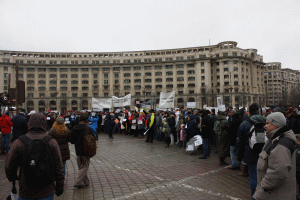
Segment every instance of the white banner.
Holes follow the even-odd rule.
[[[112,96],[113,106],[116,107],[131,106],[131,94],[129,94],[125,96],[120,98],[116,97],[117,96]]]
[[[223,102],[221,97],[217,97],[217,107],[221,107],[219,106],[223,105]]]
[[[187,108],[196,108],[196,102],[187,102]]]
[[[102,109],[104,108],[112,108],[112,98],[92,98],[92,106],[93,110],[96,109],[104,110]]]
[[[159,108],[174,108],[175,95],[175,91],[170,92],[166,93],[160,92],[160,97]]]

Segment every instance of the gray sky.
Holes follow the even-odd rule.
[[[49,1],[39,0],[0,0],[0,50],[30,51],[83,52],[111,52],[128,51],[151,50],[192,47],[209,45],[209,38],[211,46],[223,41],[238,41],[238,47],[245,49],[252,48],[258,49],[258,54],[264,55],[264,62],[282,62],[282,68],[288,68],[300,70],[300,0],[150,0],[146,1],[140,0],[120,0],[116,1],[110,0],[103,1],[99,0],[53,0]]]

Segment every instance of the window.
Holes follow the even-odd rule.
[[[77,97],[77,93],[72,93],[72,97]]]
[[[17,63],[23,64],[23,60],[16,60],[16,64]]]
[[[155,78],[155,82],[162,82],[162,79],[161,78],[157,78],[156,80]]]
[[[83,79],[82,84],[88,84],[90,82],[88,80],[84,80]]]
[[[115,80],[115,84],[119,84],[119,80]]]
[[[134,89],[141,89],[141,85],[136,85],[135,84]]]
[[[224,75],[224,79],[228,79],[229,77],[229,75]]]
[[[108,80],[104,80],[104,84],[107,85],[108,84]]]
[[[45,93],[39,93],[39,97],[45,97]]]
[[[129,86],[124,86],[124,90],[130,90],[132,88]]]
[[[71,90],[74,91],[78,91],[78,87],[71,87]]]
[[[155,62],[159,62],[162,61],[162,58],[157,58],[156,57]]]
[[[172,61],[174,59],[170,57],[165,59],[167,60],[165,61]]]
[[[49,68],[49,71],[52,72],[56,72],[57,70],[57,68]]]
[[[224,72],[228,72],[228,68],[224,68]]]
[[[224,65],[228,65],[228,61],[223,61]]]
[[[205,76],[201,76],[201,80],[205,80]]]
[[[155,88],[156,88],[159,89],[157,88],[162,88],[162,85],[156,85]]]
[[[27,84],[34,84],[34,81],[33,80],[29,80],[28,79]],[[7,81],[7,80],[6,79],[6,81]]]
[[[46,81],[42,80],[38,81],[38,84],[46,84]]]
[[[120,67],[115,67],[114,66],[113,71],[120,71]]]
[[[113,63],[120,63],[120,60],[113,60]]]
[[[4,67],[4,71],[8,71],[8,67]]]
[[[82,78],[88,78],[88,74],[82,74]]]
[[[184,73],[184,71],[177,71],[177,75],[183,75]]]
[[[195,70],[190,70],[189,69],[188,74],[195,74]]]
[[[68,61],[61,61],[60,64],[68,64]]]
[[[35,72],[34,68],[27,68],[27,71],[33,72],[34,70]]]
[[[62,74],[61,73],[60,78],[67,78],[67,74]]]
[[[141,66],[136,66],[135,65],[134,70],[141,70]]]
[[[104,93],[104,97],[108,97],[108,93]]]
[[[177,84],[177,88],[183,88],[184,86],[184,84]]]
[[[171,65],[166,65],[166,69],[173,69],[173,66]]]
[[[195,87],[195,84],[188,84],[188,87]]]
[[[108,74],[104,74],[104,78],[108,78]]]
[[[61,87],[60,90],[62,91],[66,91],[67,89],[67,87]]]
[[[134,76],[141,76],[141,73],[134,73]]]
[[[194,56],[189,56],[188,55],[187,60],[191,60],[194,59]]]
[[[238,86],[238,82],[234,82],[234,86]]]
[[[177,81],[184,81],[184,77],[179,77],[178,76]]]
[[[98,77],[98,74],[93,74],[93,77],[96,78]]]
[[[60,68],[60,72],[67,72],[68,71],[67,68]]]
[[[35,64],[35,61],[27,61],[27,64]],[[8,60],[4,60],[5,63],[8,63],[10,61]]]
[[[194,90],[189,90],[189,94],[194,94]]]
[[[151,62],[151,59],[144,59],[144,62]]]
[[[201,66],[204,66],[204,62],[201,62]]]
[[[50,87],[49,90],[54,91],[56,90],[56,87]]]
[[[116,72],[114,75],[115,78],[118,78],[119,76],[118,72],[117,74]]]
[[[223,53],[223,57],[227,57],[228,55],[228,53]]]
[[[165,88],[169,89],[173,88],[173,85],[171,84],[169,84],[165,86],[167,87]]]
[[[176,68],[184,68],[184,65],[182,64],[178,64],[177,63]]]
[[[23,74],[18,74],[19,78],[23,78]]]
[[[129,67],[124,67],[123,70],[126,71],[130,71],[132,69]]]
[[[93,60],[92,63],[93,64],[99,64],[99,61],[97,61]]]
[[[155,65],[155,69],[162,69],[162,66],[160,65],[156,66]]]
[[[81,61],[81,64],[88,64],[88,61]]]
[[[199,55],[199,58],[206,58],[206,55]],[[218,57],[218,56],[217,55],[217,57]]]
[[[151,72],[147,72],[146,71],[145,76],[151,76]]]
[[[150,66],[145,66],[145,70],[151,70],[153,68]],[[150,58],[150,60],[151,60],[151,59]]]
[[[176,60],[183,60],[183,57],[176,57]]]
[[[162,72],[155,72],[155,76],[161,76],[162,74]]]
[[[152,79],[145,79],[145,82],[152,82]]]
[[[81,71],[87,72],[88,70],[88,68],[81,68]]]
[[[173,82],[173,78],[166,78],[166,82]]]
[[[205,69],[201,69],[201,73],[205,73]]]
[[[132,75],[130,73],[126,73],[125,72],[124,77],[130,77]]]
[[[195,77],[188,77],[188,81],[195,81]]]
[[[30,91],[34,90],[34,87],[27,87],[27,90]]]
[[[229,82],[224,82],[224,85],[228,86],[229,84]]]
[[[140,59],[136,59],[135,58],[134,63],[140,63],[142,61]]]
[[[50,74],[50,78],[56,78],[57,77],[56,74]]]
[[[145,88],[148,89],[152,89],[152,86],[150,85],[146,85]],[[150,94],[151,96],[151,93]],[[147,94],[146,95],[147,97]]]
[[[71,78],[78,78],[78,74],[71,74]]]
[[[56,84],[58,82],[55,80],[50,80],[50,84]]]
[[[34,74],[27,74],[27,78],[34,78]]]
[[[187,64],[187,67],[191,68],[189,67],[194,67],[194,64]]]
[[[233,56],[237,56],[237,53],[235,52],[232,53]]]
[[[38,61],[39,64],[46,64],[46,61]],[[50,64],[51,64],[51,63],[50,62]]]
[[[238,75],[236,74],[235,73],[234,78],[238,78]]]
[[[132,81],[129,79],[124,79],[124,83],[130,83]]]
[[[77,65],[78,63],[78,61],[71,61],[71,64]]]
[[[141,83],[141,79],[134,79],[134,83]]]
[[[38,78],[46,78],[46,75],[44,74],[40,74],[39,73]]]
[[[105,67],[101,68],[104,70],[102,71],[109,71],[109,68]]]
[[[233,61],[234,64],[238,64],[238,61],[236,60]]]
[[[168,71],[167,70],[166,75],[173,75],[173,71]]]
[[[24,71],[24,68],[23,67],[19,67],[19,71]]]
[[[123,63],[131,63],[131,60],[129,59],[127,60],[123,60]]]
[[[180,95],[183,94],[183,91],[178,91],[179,96]],[[178,103],[180,103],[179,101]],[[181,103],[183,103],[182,101]]]
[[[89,90],[89,88],[87,87],[82,87],[83,92],[84,91]]]
[[[43,87],[38,87],[39,92],[40,91],[43,91],[47,88]]]
[[[93,73],[94,72],[99,71],[99,68],[92,68]]]
[[[27,97],[33,97],[33,93],[29,93],[28,92]],[[27,89],[28,91],[28,88]]]

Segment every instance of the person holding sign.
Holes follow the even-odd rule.
[[[135,136],[133,137],[138,137],[138,125],[139,115],[138,113],[134,113],[134,118],[132,120],[131,128],[132,134]]]
[[[138,127],[138,131],[139,137],[144,137],[144,134],[143,134],[145,131],[145,115],[143,111],[141,110],[139,114]]]

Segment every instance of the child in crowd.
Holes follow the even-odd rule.
[[[183,124],[181,124],[180,137],[179,147],[182,147],[183,146],[184,138],[184,131],[185,125]]]

